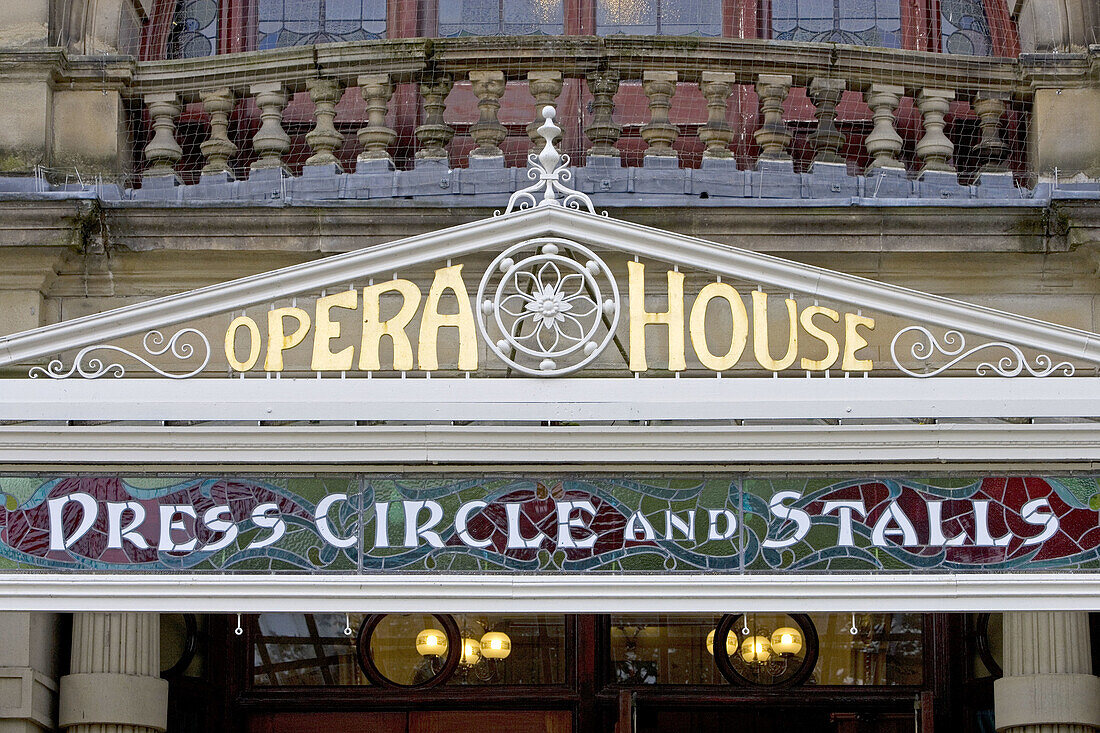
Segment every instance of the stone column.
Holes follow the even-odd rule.
[[[972,102],[972,108],[979,117],[982,136],[977,146],[982,164],[980,170],[984,173],[1007,173],[1009,169],[1006,160],[1009,154],[1008,146],[1000,136],[1000,122],[1005,110],[1008,95],[978,94]]]
[[[343,141],[343,135],[336,130],[334,123],[336,112],[335,108],[342,96],[343,88],[339,82],[331,79],[315,78],[307,81],[307,89],[315,107],[315,126],[305,137],[313,153],[304,163],[308,166],[332,166],[336,172],[342,172],[342,167],[335,153]]]
[[[252,140],[253,148],[260,157],[250,165],[252,170],[275,169],[285,168],[282,158],[290,149],[290,140],[282,125],[282,112],[288,100],[284,85],[280,82],[264,82],[251,85],[250,92],[255,95],[256,103],[261,112],[261,124]]]
[[[619,87],[619,76],[617,72],[601,71],[587,74],[587,85],[593,96],[591,123],[583,130],[593,145],[586,151],[590,164],[593,157],[617,163],[621,153],[614,145],[621,135],[622,128],[613,121],[614,97]]]
[[[45,613],[0,612],[0,689],[0,733],[39,733],[56,730],[56,718],[58,641],[57,637],[58,615]]]
[[[182,109],[178,96],[172,91],[145,95],[145,102],[149,110],[154,134],[145,147],[144,152],[148,166],[144,172],[144,177],[168,176],[174,175],[174,166],[182,156],[182,150],[175,138],[176,121]]]
[[[200,150],[208,162],[201,171],[203,175],[227,174],[227,177],[232,177],[232,171],[229,165],[229,159],[237,152],[237,147],[230,139],[228,134],[229,124],[229,116],[233,109],[235,101],[235,95],[231,89],[225,87],[205,92],[201,96],[204,108],[210,117],[210,133],[208,139],[200,143]]]
[[[357,131],[357,138],[365,150],[359,154],[357,161],[363,164],[363,168],[375,164],[383,169],[393,170],[393,161],[388,149],[398,137],[396,131],[386,125],[388,106],[393,94],[394,88],[388,74],[373,74],[358,76],[358,83],[363,97],[367,104],[368,123]],[[381,163],[371,163],[371,161],[381,161]]]
[[[758,158],[758,167],[761,162],[782,162],[791,161],[791,156],[787,149],[792,137],[790,130],[785,123],[783,105],[793,81],[790,75],[763,75],[758,75],[757,92],[760,98],[762,121],[760,128],[754,132],[754,138],[762,150]]]
[[[809,135],[809,141],[815,150],[813,161],[817,163],[830,163],[843,164],[847,161],[838,152],[845,142],[846,138],[836,127],[837,108],[846,87],[846,80],[829,78],[814,78],[808,89],[808,94],[815,107],[815,116],[817,120],[817,126],[814,132]]]
[[[944,117],[949,110],[951,101],[955,99],[955,92],[951,90],[925,88],[921,90],[917,98],[917,106],[922,115],[925,133],[915,146],[916,155],[924,162],[920,172],[930,171],[954,172],[955,168],[948,162],[953,154],[953,145],[944,133],[945,122]]]
[[[647,157],[677,158],[677,154],[672,146],[679,134],[679,128],[670,122],[669,115],[671,100],[676,91],[678,73],[674,71],[643,71],[642,88],[649,101],[650,121],[641,128],[640,134],[648,146],[644,154]]]
[[[708,120],[699,130],[698,135],[700,139],[706,146],[703,156],[704,159],[731,159],[735,157],[729,147],[734,137],[734,131],[727,121],[728,100],[733,90],[737,75],[732,73],[712,72],[703,72],[699,85],[700,90],[707,102]]]
[[[897,132],[894,114],[904,93],[904,87],[873,83],[865,94],[866,102],[873,112],[874,128],[865,140],[866,149],[874,158],[867,168],[868,173],[879,168],[905,169],[903,165],[896,157],[902,150],[903,140]]]
[[[150,613],[77,613],[73,615],[71,674],[61,679],[60,694],[59,725],[71,733],[163,733],[167,728],[168,682],[160,678],[159,615]]]
[[[471,159],[499,161],[499,165],[503,167],[503,152],[499,145],[507,138],[507,130],[499,121],[497,114],[500,107],[500,99],[505,90],[506,82],[503,71],[469,71],[469,77],[473,92],[478,97],[479,120],[469,128],[471,136],[479,146],[469,153]]]
[[[454,136],[454,130],[444,121],[445,101],[453,86],[453,79],[445,74],[424,80],[420,84],[420,93],[424,100],[425,115],[424,123],[416,128],[415,132],[420,148],[415,154],[416,160],[445,164],[449,163],[446,146]]]
[[[531,142],[529,152],[536,154],[541,151],[544,144],[543,138],[539,135],[538,130],[544,122],[542,111],[545,106],[557,107],[557,99],[563,88],[563,76],[561,71],[529,71],[528,76],[528,85],[529,91],[535,100],[535,120],[528,124],[527,132]],[[553,140],[556,147],[562,148],[560,132]]]
[[[1100,727],[1100,678],[1091,675],[1091,652],[1087,612],[1009,612],[1004,614],[1004,676],[994,684],[996,730],[1006,733],[1089,733]]]

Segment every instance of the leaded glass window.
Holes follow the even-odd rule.
[[[169,44],[168,55],[172,58],[189,58],[209,56],[216,53],[218,29],[218,0],[183,0],[176,5]]]
[[[720,36],[722,31],[722,0],[597,0],[596,15],[597,35],[635,35]]]
[[[560,35],[564,33],[564,14],[562,0],[442,0],[439,4],[438,27],[440,37],[516,35]]]
[[[991,40],[990,29],[981,0],[940,0],[941,37],[942,51],[946,53],[985,56],[991,53]]]
[[[385,37],[386,23],[386,0],[259,0],[257,24],[259,49],[305,45],[321,43],[377,39]]]
[[[832,43],[901,48],[901,17],[899,0],[771,0],[771,22],[772,38],[779,40]]]

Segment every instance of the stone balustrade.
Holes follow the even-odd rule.
[[[181,181],[203,184],[211,197],[232,195],[225,186],[251,181],[277,195],[272,183],[293,174],[301,187],[351,198],[509,192],[520,185],[526,154],[536,148],[537,110],[569,98],[572,107],[558,116],[567,138],[558,142],[578,169],[577,187],[597,193],[669,193],[796,198],[923,195],[949,197],[1014,194],[1014,175],[1028,171],[1022,141],[1031,92],[1015,60],[950,56],[907,51],[720,39],[520,39],[405,40],[341,44],[191,60],[142,63],[132,88],[146,108],[148,129],[140,170],[145,197],[168,197]],[[187,134],[203,136],[191,161],[185,160],[181,117],[188,117]],[[346,95],[355,95],[355,113],[338,116],[337,106]],[[515,124],[517,91],[529,118]],[[254,124],[229,125],[233,113],[254,119]],[[290,121],[287,112],[296,103],[299,113]]]

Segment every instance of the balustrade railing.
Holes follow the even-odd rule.
[[[899,50],[720,39],[630,38],[398,40],[333,45],[141,64],[131,89],[145,108],[142,179],[242,179],[266,170],[301,173],[303,168],[336,172],[375,172],[438,165],[487,169],[523,166],[537,136],[538,109],[556,105],[574,165],[656,168],[752,169],[781,174],[808,170],[910,179],[940,174],[961,175],[967,184],[987,173],[1010,183],[1028,171],[1023,145],[1031,93],[1014,59],[963,57]]]

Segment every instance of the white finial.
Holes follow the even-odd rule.
[[[571,179],[572,175],[568,168],[569,156],[561,153],[554,147],[554,140],[561,136],[562,131],[553,121],[556,116],[556,109],[550,105],[545,105],[541,111],[544,122],[536,131],[546,141],[542,150],[536,155],[532,153],[528,156],[529,166],[527,173],[528,177],[538,181],[533,185],[513,193],[504,213],[509,213],[516,209],[521,210],[537,206],[562,206],[580,210],[582,206],[590,212],[595,213],[594,205],[587,195],[565,187],[563,184]],[[542,198],[536,198],[535,193],[542,190]],[[558,194],[563,196],[560,200]]]

